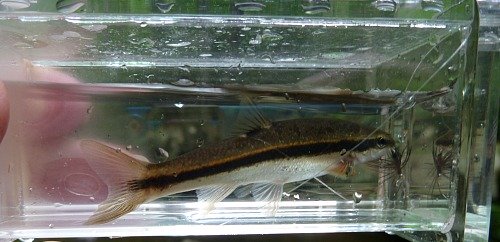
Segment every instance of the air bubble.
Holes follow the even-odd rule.
[[[141,22],[140,24],[141,25],[139,26],[143,28],[148,26],[149,25],[145,22]]]
[[[293,194],[294,199],[299,200],[300,200],[300,195],[299,194],[295,194],[294,196]]]
[[[175,103],[174,106],[178,108],[181,108],[185,105],[183,103],[179,102],[180,103]]]
[[[130,151],[132,149],[132,145],[127,145],[126,148],[127,151]]]
[[[48,226],[50,228],[54,228],[54,225],[50,223]]]
[[[117,148],[115,149],[116,153],[121,153],[121,148]]]
[[[199,138],[196,140],[196,144],[198,148],[199,147],[203,146],[204,142],[204,139],[203,138]]]
[[[95,197],[92,196],[90,197],[89,198],[90,201],[95,201]]]
[[[159,147],[158,149],[161,155],[165,157],[167,160],[169,157],[169,153],[165,150],[163,148]]]

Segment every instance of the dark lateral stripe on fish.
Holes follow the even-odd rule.
[[[345,140],[337,142],[328,142],[294,145],[280,148],[272,147],[264,152],[252,153],[246,156],[230,160],[226,162],[213,166],[187,171],[175,175],[165,175],[138,180],[131,180],[128,184],[130,190],[135,191],[142,189],[152,188],[159,189],[165,189],[172,185],[186,181],[217,174],[218,173],[229,172],[239,168],[247,167],[268,160],[284,158],[295,158],[305,156],[314,156],[346,150],[352,150],[361,152],[378,145],[380,141],[379,139],[368,139],[363,142],[352,140]]]

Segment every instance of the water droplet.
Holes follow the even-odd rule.
[[[31,4],[29,0],[3,0],[5,1],[1,1],[0,4],[1,5],[5,7],[7,7],[15,10],[18,9],[28,8]]]
[[[431,63],[435,65],[439,64],[442,60],[443,60],[444,56],[441,52],[436,59]]]
[[[263,41],[278,41],[284,38],[279,34],[274,32],[269,29],[265,29],[263,32],[261,37]]]
[[[24,242],[32,242],[36,239],[32,238],[19,238],[19,241]]]
[[[331,10],[330,6],[329,6],[325,4],[317,4],[313,5],[302,5],[302,9],[304,10],[304,13],[311,15],[319,14],[328,12]]]
[[[178,108],[182,108],[184,105],[185,104],[178,102],[180,103],[175,103],[174,106]]]
[[[256,45],[258,45],[262,43],[262,36],[259,34],[257,34],[257,36],[249,41],[249,44]]]
[[[89,25],[82,25],[81,27],[87,30],[94,32],[99,32],[103,30],[107,29],[108,26],[106,25],[93,24]]]
[[[57,0],[56,7],[57,11],[61,13],[73,13],[81,9],[85,4],[85,2],[84,1],[64,0],[59,0],[58,2]]]
[[[205,122],[204,120],[200,120],[200,126],[202,126],[206,123]]]
[[[62,35],[66,37],[67,38],[82,38],[81,34],[77,32],[73,31],[64,31]]]
[[[31,45],[31,44],[23,42],[17,42],[13,44],[14,47],[20,49],[31,49],[35,47]]]
[[[208,53],[204,53],[206,54],[201,54],[198,56],[203,57],[212,57],[212,54]]]
[[[163,13],[167,13],[172,9],[175,4],[173,3],[156,3],[156,7]]]
[[[346,149],[342,149],[340,153],[341,156],[345,155],[347,152],[347,150]]]
[[[361,202],[363,196],[362,193],[355,192],[353,195],[354,202],[357,203]]]
[[[342,112],[347,112],[347,108],[345,103],[343,103],[342,102],[341,107]]]
[[[397,3],[393,0],[378,0],[374,2],[373,1],[372,5],[379,10],[382,11],[392,12],[396,10]]]
[[[182,78],[177,81],[170,84],[172,84],[178,86],[186,87],[193,86],[195,83],[190,80],[186,78]]]
[[[0,5],[4,6],[5,7],[10,8],[14,10],[26,8],[30,7],[30,1],[28,0],[2,0],[4,1],[0,1]]]
[[[140,24],[141,25],[139,26],[143,28],[148,26],[149,25],[145,22],[141,22]]]
[[[442,0],[422,0],[421,5],[422,9],[425,11],[431,11],[439,13],[443,12],[443,10],[444,4]]]
[[[203,146],[204,142],[204,139],[202,138],[198,138],[196,141],[197,147],[199,147]]]
[[[130,151],[132,149],[132,145],[127,145],[126,148],[127,151]]]
[[[185,66],[180,66],[178,67],[179,69],[188,73],[190,73],[190,66],[188,65],[183,65]]]
[[[183,47],[191,45],[191,42],[187,41],[183,42],[175,43],[171,43],[167,44],[167,46],[174,47]]]
[[[252,12],[261,11],[267,6],[263,4],[256,2],[245,2],[241,3],[237,3],[234,5],[239,11],[248,12]]]
[[[54,228],[54,225],[50,223],[48,226],[50,228]]]

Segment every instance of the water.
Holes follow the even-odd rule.
[[[109,232],[121,236],[142,235],[146,228],[148,235],[179,235],[212,234],[382,231],[446,231],[455,216],[458,186],[456,182],[461,171],[464,128],[462,116],[469,106],[462,101],[470,96],[465,79],[469,22],[412,20],[340,20],[321,18],[314,21],[298,18],[203,16],[136,17],[133,21],[124,16],[99,18],[71,16],[61,20],[48,14],[40,20],[32,16],[2,20],[2,42],[18,48],[5,53],[21,53],[24,59],[2,67],[8,77],[5,82],[11,102],[10,125],[0,149],[1,196],[0,201],[0,237],[19,238],[61,236],[110,236]],[[98,139],[120,147],[117,152],[127,151],[144,157],[155,164],[233,136],[250,125],[246,118],[257,114],[271,121],[312,118],[333,118],[347,120],[388,132],[395,139],[399,153],[375,162],[345,168],[346,178],[322,176],[315,180],[285,184],[282,200],[276,216],[269,216],[262,212],[263,203],[254,202],[251,196],[239,198],[233,194],[216,206],[214,211],[201,218],[197,217],[198,206],[195,192],[180,193],[144,204],[125,217],[100,226],[81,225],[108,196],[107,185],[87,163],[87,158],[78,145],[80,139]],[[32,21],[28,27],[18,30],[24,21]],[[257,8],[245,6],[247,11],[255,12]]]

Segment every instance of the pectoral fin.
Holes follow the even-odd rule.
[[[252,194],[255,200],[261,202],[265,202],[264,209],[266,210],[266,214],[273,216],[275,215],[279,207],[279,203],[280,203],[283,191],[283,184],[279,183],[257,183],[252,186]]]

